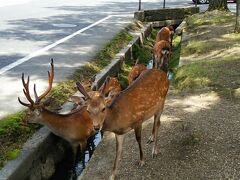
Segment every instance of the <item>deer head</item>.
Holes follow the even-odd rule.
[[[154,47],[153,51],[154,57],[154,66],[156,69],[160,69],[167,73],[168,72],[168,68],[169,64],[170,54],[171,48],[169,42],[165,41],[166,40],[162,40],[158,42],[157,42]]]
[[[94,91],[87,93],[84,87],[78,82],[76,84],[78,89],[85,97],[86,98],[87,110],[89,112],[90,116],[93,121],[93,125],[95,130],[100,130],[101,128],[101,124],[103,124],[103,119],[104,121],[106,103],[105,94],[108,82],[107,80],[106,80],[101,88],[101,91]]]
[[[36,84],[34,84],[34,90],[35,102],[32,98],[30,94],[29,87],[30,78],[28,75],[27,82],[26,82],[24,77],[24,73],[22,73],[22,80],[23,88],[23,92],[26,98],[29,102],[27,103],[23,102],[18,96],[18,102],[24,106],[28,107],[27,117],[27,121],[33,123],[34,123],[38,122],[41,118],[41,112],[44,107],[45,107],[45,103],[40,101],[42,100],[42,99],[47,96],[47,95],[50,91],[51,90],[54,76],[54,68],[53,59],[51,59],[51,69],[50,73],[48,70],[48,87],[39,97],[36,90]]]

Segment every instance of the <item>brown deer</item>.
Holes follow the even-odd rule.
[[[106,105],[104,98],[104,95],[100,94],[97,98],[95,97],[92,98],[85,90],[81,84],[77,82],[77,86],[79,90],[87,99],[87,108],[93,121],[93,123],[95,130],[109,131],[115,133],[116,141],[116,155],[113,170],[111,174],[110,179],[115,179],[117,169],[119,165],[119,161],[122,153],[122,149],[123,145],[124,135],[134,128],[136,139],[138,143],[140,151],[140,165],[144,164],[143,154],[141,141],[142,123],[146,120],[154,116],[154,123],[152,133],[153,133],[150,139],[154,141],[152,152],[153,157],[158,154],[157,143],[157,137],[158,131],[160,124],[160,117],[164,107],[165,100],[169,86],[169,81],[168,81],[166,73],[160,70],[154,69],[150,69],[143,72],[128,88],[123,91],[113,99],[110,105]]]
[[[172,43],[174,32],[174,31],[173,27],[169,25],[170,26],[168,26],[161,28],[157,34],[156,38],[156,42],[155,43],[159,42],[160,40],[164,40],[169,42],[172,48]]]
[[[29,83],[30,79],[28,75],[27,82],[25,82],[24,73],[22,74],[23,92],[29,102],[29,103],[22,102],[18,97],[18,101],[24,106],[28,107],[27,118],[27,122],[32,123],[38,123],[47,126],[50,130],[52,132],[56,135],[61,137],[66,140],[72,145],[74,158],[76,159],[77,151],[78,147],[80,146],[82,158],[84,155],[84,150],[85,150],[88,138],[94,134],[93,122],[90,117],[86,106],[82,106],[82,107],[70,113],[65,115],[52,112],[45,108],[45,104],[41,100],[51,91],[54,75],[54,67],[53,60],[51,60],[51,72],[48,71],[48,88],[39,96],[37,95],[36,86],[34,83],[34,89],[35,101],[31,98],[29,90]],[[74,165],[77,163],[74,159]]]
[[[105,95],[106,98],[106,96],[108,97],[112,97],[117,95],[117,93],[118,95],[121,90],[122,92],[122,88],[117,78],[108,76],[107,77],[105,80],[104,84],[100,87],[98,91]],[[105,83],[105,88],[104,86]]]
[[[161,69],[167,73],[168,71],[168,67],[170,58],[170,54],[171,48],[169,42],[164,40],[161,40],[155,44],[153,50],[153,67],[157,69]]]
[[[140,60],[137,59],[135,64],[132,68],[128,75],[128,81],[129,85],[135,80],[136,80],[143,71],[147,69],[145,65],[143,64],[138,64],[138,61]]]
[[[122,88],[117,78],[108,76],[107,77],[105,80],[104,84],[100,87],[98,91],[91,91],[87,93],[92,97],[96,97],[97,98],[101,95],[103,95],[105,98],[106,103],[109,104],[111,103],[113,97],[119,94],[122,90]],[[72,102],[74,102],[76,107],[72,110],[74,110],[79,107],[84,106],[82,105],[86,103],[85,99],[79,96],[72,96],[71,99]]]

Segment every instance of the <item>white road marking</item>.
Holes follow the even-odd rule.
[[[56,42],[34,52],[16,61],[15,62],[8,65],[0,69],[0,75],[1,75],[15,67],[31,59],[32,58],[37,56],[44,52],[49,50],[66,41],[83,32],[103,22],[112,17],[118,16],[116,15],[108,15],[108,16],[88,26],[77,31],[72,34],[65,37],[57,41]]]

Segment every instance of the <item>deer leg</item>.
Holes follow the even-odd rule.
[[[154,127],[154,132],[153,137],[154,143],[152,153],[152,157],[155,157],[158,153],[157,144],[157,140],[158,130],[160,126],[160,117],[162,113],[162,111],[160,111],[156,113],[155,116],[154,121],[154,125],[153,129]]]
[[[148,140],[148,142],[149,144],[153,142],[154,141],[155,127],[156,122],[157,124],[157,120],[156,117],[158,116],[154,115],[154,121],[152,131],[152,133]]]
[[[112,180],[114,180],[116,175],[117,169],[118,168],[120,159],[122,154],[123,144],[124,139],[124,135],[119,135],[115,134],[116,142],[116,155],[114,165],[112,172],[112,173],[109,179]]]
[[[144,161],[142,148],[141,139],[142,125],[141,123],[139,126],[138,126],[134,129],[135,133],[135,136],[139,146],[140,154],[140,166],[143,166],[144,165]]]
[[[78,150],[79,146],[73,145],[72,148],[73,157],[72,172],[72,179],[76,179],[77,178],[76,167],[78,160]]]
[[[79,143],[81,144],[80,145],[81,157],[83,168],[85,168],[85,151],[87,143],[87,141],[83,141]]]

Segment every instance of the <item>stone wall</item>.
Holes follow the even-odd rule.
[[[0,172],[0,180],[23,180],[27,179],[34,180],[38,180],[47,179],[51,177],[55,171],[55,164],[59,163],[63,159],[65,155],[65,151],[70,147],[67,142],[57,137],[51,133],[47,128],[43,127],[37,132],[25,143],[21,152],[17,159],[10,161]]]
[[[199,7],[188,7],[186,8],[168,8],[164,9],[150,10],[138,11],[134,13],[134,18],[140,21],[145,22],[163,21],[168,20],[183,20],[185,17],[199,12]]]

